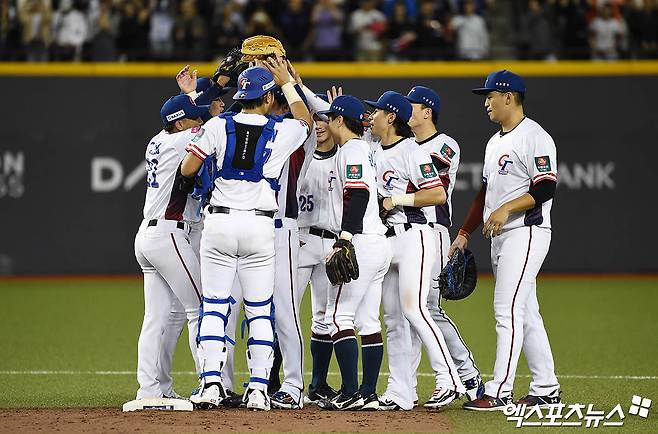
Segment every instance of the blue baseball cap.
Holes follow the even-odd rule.
[[[507,70],[502,70],[500,71],[494,71],[487,76],[484,87],[472,89],[472,92],[479,95],[485,95],[492,91],[505,92],[518,92],[525,95],[526,89],[523,79],[519,75]]]
[[[432,109],[434,112],[439,113],[440,111],[440,97],[435,91],[430,88],[423,86],[414,86],[409,92],[405,98],[412,103],[422,104]]]
[[[328,110],[320,111],[316,114],[323,115],[327,115],[333,113],[355,120],[361,121],[364,114],[364,107],[360,100],[353,96],[349,95],[343,95],[337,97],[331,104]]]
[[[165,102],[161,108],[160,113],[163,124],[166,128],[172,125],[178,120],[184,118],[196,120],[198,118],[203,118],[208,115],[209,106],[197,106],[191,98],[183,93],[170,98]]]
[[[215,86],[219,89],[218,93],[218,97],[227,93],[233,88],[229,87],[223,87],[218,86],[213,82],[211,78],[207,77],[202,77],[197,79],[196,90],[197,94],[201,94],[201,93],[205,92],[212,87]]]
[[[397,92],[391,91],[385,91],[376,102],[365,100],[366,104],[370,105],[378,109],[384,110],[395,114],[401,118],[404,122],[408,122],[410,120],[412,113],[412,109],[411,104],[405,96]]]
[[[237,79],[238,89],[233,98],[235,100],[251,100],[259,98],[274,89],[276,85],[272,73],[266,68],[255,66],[247,69],[240,74]]]

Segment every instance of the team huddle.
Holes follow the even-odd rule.
[[[258,410],[297,409],[313,404],[328,410],[411,410],[421,401],[428,409],[440,409],[465,395],[464,409],[483,411],[501,410],[512,401],[512,388],[520,352],[523,348],[533,377],[528,394],[518,402],[542,406],[560,403],[560,389],[536,296],[536,277],[548,251],[551,236],[550,211],[557,181],[556,147],[551,137],[522,111],[525,88],[522,78],[506,70],[492,73],[474,93],[484,95],[489,119],[502,126],[486,146],[482,186],[456,238],[451,244],[452,196],[460,159],[459,142],[437,130],[441,101],[435,90],[418,85],[403,93],[386,91],[376,100],[362,101],[336,88],[319,95],[305,85],[276,39],[256,36],[226,56],[213,78],[198,78],[185,67],[176,78],[182,93],[168,99],[160,110],[164,129],[151,139],[146,149],[147,187],[143,221],[135,238],[135,254],[144,274],[145,314],[138,345],[138,400],[178,400],[171,377],[172,357],[182,329],[187,321],[190,348],[201,383],[188,399],[196,408],[241,407]],[[483,223],[483,235],[491,240],[491,256],[496,282],[494,297],[497,343],[493,380],[483,383],[473,355],[441,304],[439,275],[453,255],[464,251],[470,236]],[[310,385],[304,382],[304,342],[299,314],[305,289],[311,290],[312,321],[310,347],[312,366]],[[233,359],[241,307],[245,310],[240,332],[247,335],[248,385],[238,394]],[[416,395],[416,378],[423,349],[435,376],[435,389],[429,398]],[[388,383],[382,395],[376,392],[384,351],[380,308],[386,330]],[[342,380],[335,391],[326,380],[331,358],[335,356]],[[234,104],[225,110],[220,97],[235,86]]]

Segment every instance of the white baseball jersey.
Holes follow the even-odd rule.
[[[377,186],[376,173],[374,165],[374,157],[367,142],[360,139],[350,139],[341,147],[336,160],[335,173],[337,173],[336,185],[332,192],[332,202],[339,204],[347,203],[350,198],[349,189],[361,188],[370,191],[369,200],[359,233],[383,235],[386,230],[379,217],[379,211],[377,199]],[[342,215],[341,222],[346,215]]]
[[[340,232],[340,226],[342,215],[342,203],[332,199],[332,191],[338,188],[337,183],[336,168],[340,146],[335,146],[332,150],[324,152],[316,150],[306,167],[298,189],[298,195],[299,211],[298,224],[300,228],[309,227],[317,227],[321,229],[329,230],[337,234]]]
[[[279,207],[276,200],[275,192],[266,180],[261,180],[256,183],[237,180],[217,178],[210,202],[214,206],[223,206],[240,210],[250,210],[254,209],[276,211]],[[293,152],[301,146],[307,138],[309,133],[309,127],[304,121],[293,119],[284,119],[274,125],[275,134],[266,147],[271,153],[263,168],[263,175],[268,178],[278,179],[286,162]],[[208,155],[215,153],[217,160],[218,170],[222,168],[226,146],[226,120],[220,117],[214,117],[203,126],[189,143],[185,150],[204,160]],[[242,124],[254,126],[263,126],[269,121],[267,117],[256,114],[238,113],[233,118],[236,124]]]
[[[447,194],[446,204],[422,208],[429,222],[436,223],[449,228],[452,224],[452,209],[451,198],[455,183],[460,159],[460,149],[458,143],[451,137],[445,134],[438,132],[417,144],[431,155],[433,162],[436,158],[441,163],[441,167],[436,167],[440,178]]]
[[[179,187],[182,180],[178,167],[186,154],[185,147],[197,133],[199,127],[184,131],[170,134],[163,130],[151,139],[146,149],[145,155],[147,174],[147,188],[143,213],[144,219],[164,219],[181,221],[183,220],[195,222],[201,220],[198,212],[199,202],[191,198],[188,194],[182,193]]]
[[[526,117],[517,127],[506,133],[496,132],[486,145],[483,173],[483,180],[486,184],[486,192],[483,218],[485,222],[492,212],[508,201],[515,199],[528,192],[531,186],[543,180],[551,180],[557,182],[557,169],[556,146],[551,136],[535,121]],[[551,199],[524,213],[513,213],[509,218],[503,229],[509,229],[534,225],[545,228],[551,228],[550,213],[552,203]]]
[[[441,180],[428,152],[418,146],[413,139],[407,138],[386,146],[380,144],[375,155],[378,193],[382,196],[387,197],[400,194],[411,193],[424,189],[441,186]],[[386,224],[393,225],[407,223],[415,223],[422,224],[429,223],[422,208],[410,206],[398,206],[389,213]]]

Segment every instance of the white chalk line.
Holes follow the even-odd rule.
[[[63,370],[5,370],[0,372],[0,375],[4,375],[8,376],[15,375],[86,375],[109,376],[136,375],[136,371],[107,371]],[[558,378],[569,379],[608,380],[658,380],[658,376],[601,375],[586,375],[564,374],[557,374]],[[172,375],[197,375],[194,371],[173,371]],[[434,377],[433,373],[420,372],[416,374],[421,377]],[[532,378],[529,374],[516,375],[517,378]],[[329,372],[328,375],[335,376],[339,376],[340,372]],[[236,372],[235,375],[249,375],[249,372]],[[493,374],[482,374],[483,377],[492,378]],[[389,372],[383,372],[380,374],[388,376]]]

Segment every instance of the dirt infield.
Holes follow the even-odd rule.
[[[33,432],[98,433],[118,432],[161,433],[265,432],[324,433],[348,432],[363,433],[409,433],[447,432],[450,428],[448,417],[443,414],[422,409],[406,412],[329,412],[310,407],[299,411],[283,411],[257,412],[245,410],[227,410],[179,412],[151,411],[124,413],[119,409],[96,408],[93,409],[0,409],[0,433]]]

